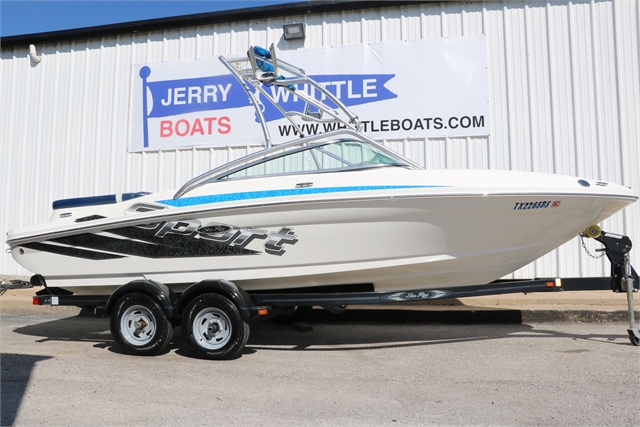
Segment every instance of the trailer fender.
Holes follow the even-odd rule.
[[[229,299],[238,309],[243,319],[246,320],[252,316],[251,309],[255,305],[248,293],[231,282],[226,280],[205,280],[200,282],[193,284],[182,293],[174,305],[177,311],[176,314],[181,315],[189,302],[200,295],[207,293],[217,293]]]
[[[135,280],[133,281],[121,286],[110,296],[106,306],[106,314],[110,315],[117,301],[123,296],[128,293],[135,292],[140,292],[145,293],[156,299],[163,309],[168,319],[174,319],[174,303],[178,297],[165,285],[156,281],[150,280]]]

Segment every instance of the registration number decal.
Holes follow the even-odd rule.
[[[555,208],[560,206],[561,201],[537,201],[533,202],[516,202],[513,210],[523,210],[538,209]]]

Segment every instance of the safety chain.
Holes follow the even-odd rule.
[[[4,279],[0,279],[0,296],[2,296],[7,290],[32,288],[34,286],[29,282],[21,280],[10,280],[6,284]]]
[[[588,255],[592,258],[594,259],[598,259],[606,255],[606,251],[603,250],[603,252],[601,254],[597,256],[592,254],[588,249],[585,243],[583,234],[580,234],[580,235],[582,246],[587,254]]]

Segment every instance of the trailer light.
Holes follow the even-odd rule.
[[[553,288],[554,286],[554,282],[546,282],[546,287],[549,288]]]
[[[259,309],[258,311],[258,315],[263,316],[263,315],[267,315],[268,314],[268,310],[266,309]]]
[[[32,304],[35,305],[39,305],[39,298],[37,296],[33,296],[32,299]]]

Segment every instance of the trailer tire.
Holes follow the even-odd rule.
[[[110,319],[110,327],[112,335],[118,347],[128,354],[146,356],[160,354],[166,349],[172,339],[174,330],[165,313],[157,301],[145,293],[127,293],[116,302],[115,307]]]
[[[208,293],[197,297],[188,304],[183,315],[182,330],[184,343],[194,356],[205,359],[214,360],[225,360],[234,359],[240,356],[248,340],[250,331],[249,326],[242,318],[238,309],[230,300],[220,294]]]

